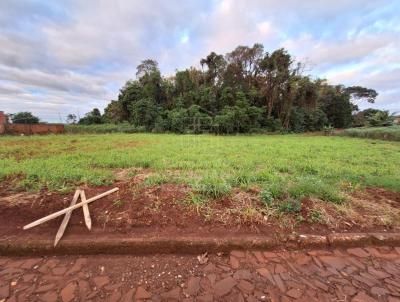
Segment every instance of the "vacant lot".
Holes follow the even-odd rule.
[[[338,226],[345,220],[351,225],[364,224],[391,226],[399,224],[399,218],[400,164],[400,142],[304,135],[246,136],[229,136],[146,134],[107,134],[103,135],[77,135],[26,137],[0,137],[0,191],[0,195],[9,195],[10,189],[38,192],[56,191],[52,194],[70,193],[77,185],[89,187],[108,186],[117,181],[121,189],[121,195],[114,205],[121,213],[129,211],[130,200],[143,196],[135,205],[134,215],[143,208],[152,210],[150,216],[159,211],[171,211],[171,202],[178,200],[195,207],[203,218],[235,223],[248,222],[262,223],[273,217],[291,217],[292,220],[282,222],[290,226],[294,220],[300,222],[304,220]],[[181,213],[179,208],[167,218],[172,220]],[[132,219],[114,216],[115,219]]]

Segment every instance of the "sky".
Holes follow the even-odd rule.
[[[72,113],[81,116],[95,107],[103,110],[110,100],[117,98],[119,90],[127,80],[135,78],[136,66],[143,60],[149,58],[157,60],[163,75],[173,74],[176,70],[193,66],[200,67],[199,61],[212,51],[223,54],[233,50],[236,46],[262,43],[269,52],[284,46],[298,61],[306,63],[306,73],[315,77],[326,78],[331,84],[359,85],[375,89],[379,94],[375,104],[358,104],[362,108],[373,107],[400,113],[400,1],[396,0],[239,0],[166,0],[110,0],[53,1],[35,0],[0,0],[0,110],[9,113],[29,111],[48,122],[64,122],[67,114]]]

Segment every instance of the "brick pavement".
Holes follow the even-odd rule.
[[[400,248],[380,247],[280,252],[256,251],[234,251],[227,255],[209,255],[206,263],[200,264],[196,256],[188,255],[110,256],[104,255],[79,257],[73,256],[45,257],[41,258],[14,258],[0,257],[0,301],[192,301],[350,301],[359,302],[377,301],[400,302]]]

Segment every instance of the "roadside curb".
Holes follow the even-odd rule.
[[[379,245],[400,246],[400,233],[337,233],[326,235],[310,235],[306,234],[283,236],[279,238],[265,237],[258,236],[214,238],[210,237],[204,238],[198,237],[152,238],[135,238],[119,239],[121,238],[107,239],[85,238],[85,240],[63,239],[55,249],[53,246],[53,240],[27,240],[22,238],[4,239],[0,239],[0,256],[32,256],[55,255],[79,255],[102,254],[127,254],[134,255],[157,254],[199,254],[207,251],[211,253],[220,252],[228,252],[234,250],[255,250],[259,249],[268,250],[290,250],[314,248],[322,248],[353,247],[369,245]]]

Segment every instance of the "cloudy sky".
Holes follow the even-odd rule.
[[[159,1],[119,0],[43,1],[0,0],[0,109],[9,113],[20,111],[31,111],[45,121],[60,122],[69,112],[82,116],[94,107],[103,109],[110,100],[117,97],[119,89],[127,79],[134,78],[136,65],[143,59],[153,58],[158,61],[163,74],[171,74],[177,69],[199,65],[199,60],[211,51],[224,54],[239,45],[252,45],[256,42],[262,43],[269,52],[284,46],[298,60],[306,62],[310,75],[327,78],[333,84],[360,85],[376,89],[380,94],[374,107],[400,111],[400,0],[246,0],[178,0]]]

